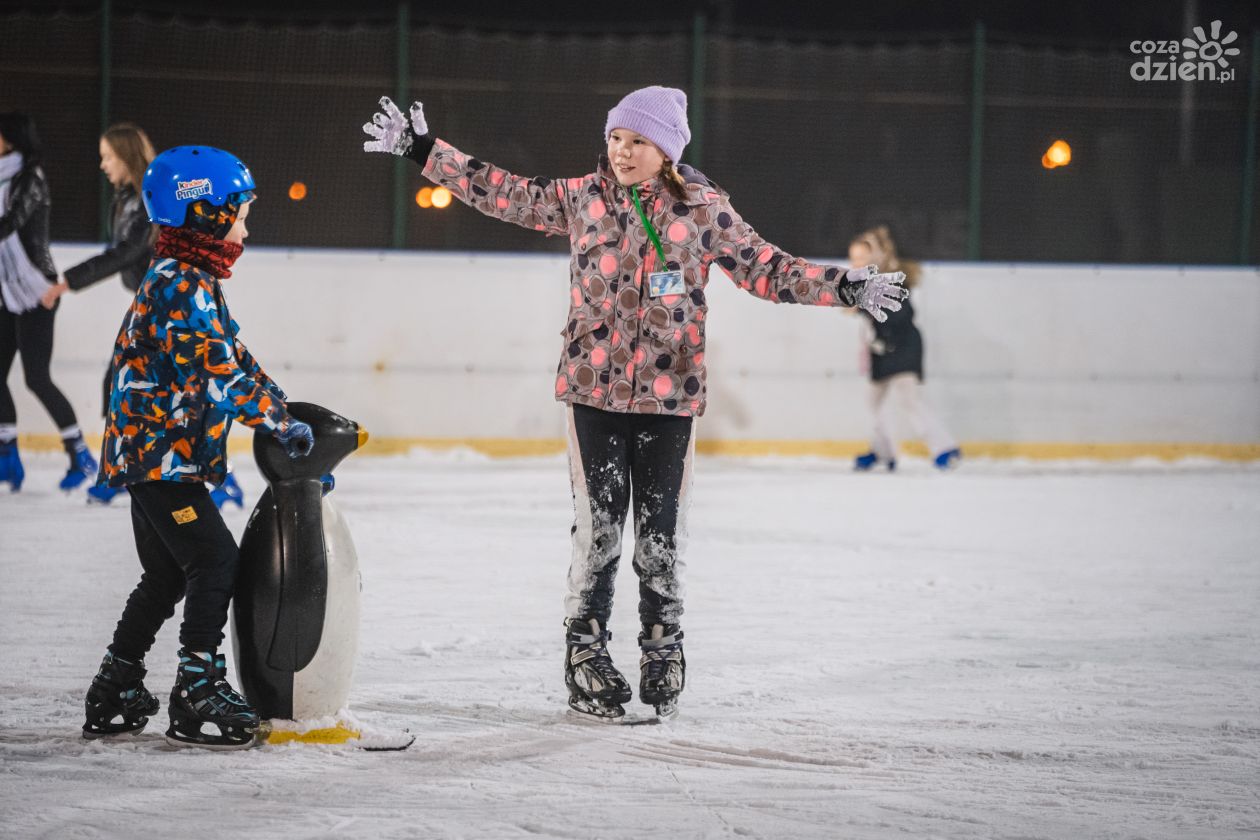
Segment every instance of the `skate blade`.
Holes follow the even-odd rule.
[[[229,751],[249,749],[255,747],[258,743],[258,739],[254,736],[247,741],[239,743],[215,742],[204,742],[181,739],[168,733],[165,737],[166,742],[172,746],[179,748],[194,748],[215,751]]]
[[[624,721],[624,716],[611,716],[582,712],[572,709],[566,711],[566,716],[574,722],[584,725],[601,726],[613,726],[622,725]]]
[[[679,714],[679,707],[677,701],[670,701],[655,705],[656,716],[663,721],[670,721],[676,719]]]
[[[567,713],[570,717],[583,722],[605,724],[618,723],[624,718],[625,710],[621,705],[612,703],[601,703],[594,701],[574,698],[570,700]]]
[[[114,732],[95,732],[84,729],[82,732],[83,739],[91,741],[104,739],[115,740],[124,740],[137,739],[143,734],[146,724],[134,729],[125,730]]]

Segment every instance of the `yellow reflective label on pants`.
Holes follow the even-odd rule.
[[[181,525],[190,523],[194,521],[198,518],[196,513],[192,506],[177,510],[172,512],[172,516],[177,523]]]

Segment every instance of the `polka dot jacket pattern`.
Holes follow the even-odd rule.
[[[424,176],[449,189],[458,200],[488,215],[551,235],[568,235],[571,251],[570,313],[562,333],[564,346],[555,381],[556,399],[610,411],[701,416],[706,406],[705,330],[707,307],[704,291],[710,266],[716,262],[740,288],[766,301],[831,306],[845,305],[838,288],[845,270],[800,260],[762,239],[733,209],[725,192],[702,176],[688,179],[683,200],[676,199],[659,179],[638,185],[644,211],[658,232],[668,266],[663,269],[626,188],[619,185],[603,156],[595,173],[570,179],[526,178],[482,162],[437,139],[424,167]],[[647,275],[657,270],[681,270],[686,293],[650,298]]]

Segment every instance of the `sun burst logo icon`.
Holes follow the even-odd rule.
[[[1182,55],[1182,59],[1215,62],[1223,69],[1229,65],[1225,56],[1236,56],[1241,53],[1238,47],[1225,47],[1237,39],[1237,33],[1231,30],[1224,38],[1220,37],[1222,25],[1220,20],[1214,20],[1210,25],[1211,37],[1205,35],[1203,27],[1199,26],[1194,27],[1193,31],[1196,38],[1185,37],[1182,42],[1185,49]]]

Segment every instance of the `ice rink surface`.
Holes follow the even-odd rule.
[[[364,574],[362,646],[350,707],[362,722],[380,729],[411,729],[418,741],[403,754],[293,744],[219,754],[166,746],[164,709],[141,738],[121,743],[81,741],[82,698],[138,571],[125,499],[111,509],[89,508],[52,490],[64,467],[60,455],[29,455],[27,487],[0,502],[0,834],[17,838],[179,837],[282,838],[1255,838],[1260,827],[1260,466],[1206,462],[1101,464],[970,463],[947,476],[911,459],[897,475],[854,475],[843,462],[699,459],[688,559],[687,686],[679,719],[663,724],[609,726],[574,722],[565,715],[561,619],[572,505],[563,458],[498,461],[457,454],[351,459],[339,471],[335,501],[350,521]],[[637,676],[635,581],[627,558],[621,572],[611,652],[622,669]],[[177,621],[171,621],[148,658],[149,687],[164,700],[173,679]],[[251,463],[236,464],[251,505],[263,485]],[[247,514],[233,509],[227,521],[239,536]]]

